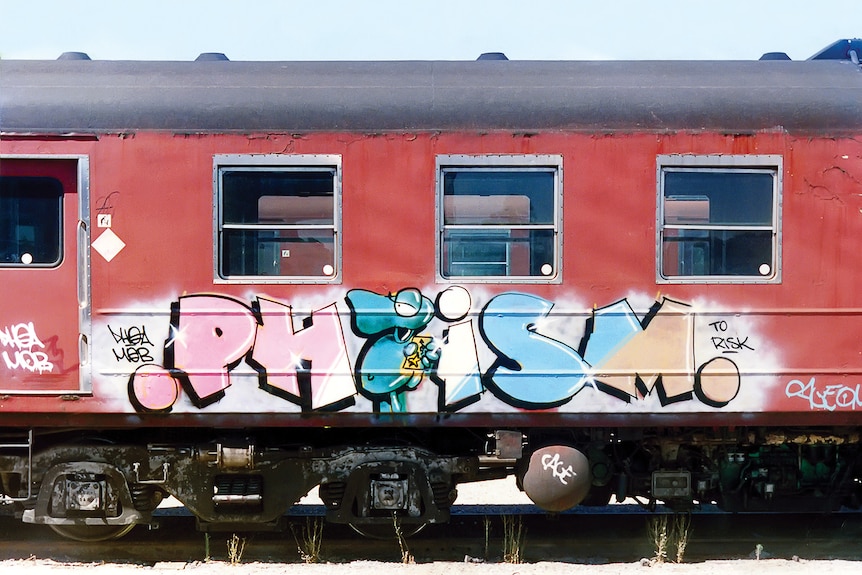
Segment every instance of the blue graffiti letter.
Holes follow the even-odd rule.
[[[549,408],[564,404],[586,385],[588,366],[577,352],[567,345],[536,332],[534,324],[549,314],[554,304],[536,296],[519,293],[504,293],[493,298],[485,307],[480,318],[480,329],[483,338],[498,357],[485,376],[487,386],[499,397],[516,406],[534,409]]]

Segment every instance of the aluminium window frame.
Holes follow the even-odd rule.
[[[689,154],[668,154],[656,156],[656,284],[780,284],[782,280],[782,228],[783,156],[778,154],[699,155]],[[761,173],[768,172],[773,175],[772,220],[770,226],[754,225],[749,226],[721,224],[709,225],[666,225],[664,194],[665,183],[664,174],[672,171],[703,172],[710,171],[728,173]],[[665,229],[732,230],[772,230],[771,272],[765,276],[749,275],[688,275],[664,276],[663,271],[663,242]]]
[[[435,279],[437,283],[554,284],[561,284],[563,276],[563,156],[554,154],[488,154],[476,155],[454,154],[438,154],[435,163]],[[462,225],[446,225],[444,217],[444,175],[448,170],[457,171],[467,171],[472,169],[479,171],[546,171],[554,173],[554,192],[553,221],[549,224],[517,224],[493,226],[488,224]],[[470,230],[551,230],[553,234],[553,274],[546,276],[449,276],[443,274],[444,259],[443,254],[445,243],[443,239],[447,231]]]
[[[342,236],[341,232],[342,180],[342,156],[337,154],[215,154],[213,158],[213,270],[214,284],[340,284],[342,280]],[[224,224],[222,180],[222,171],[232,169],[254,171],[301,171],[304,167],[316,172],[327,168],[334,171],[333,194],[333,216],[332,225],[292,225]],[[334,238],[333,259],[334,273],[330,276],[247,275],[222,277],[222,230],[227,229],[247,229],[332,229]]]

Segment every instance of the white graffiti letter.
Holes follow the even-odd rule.
[[[37,336],[32,322],[28,322],[6,327],[0,330],[0,344],[13,350],[14,359],[11,358],[7,350],[2,353],[4,361],[8,369],[21,369],[31,372],[43,373],[53,371],[53,365],[48,359],[47,354],[41,351],[34,351],[34,347],[44,349],[44,345]]]
[[[552,456],[549,454],[542,455],[542,465],[545,470],[551,469],[554,477],[558,478],[563,485],[568,485],[566,479],[570,477],[575,477],[577,474],[571,465],[565,466],[558,453],[557,453]]]
[[[816,380],[813,376],[807,383],[797,379],[792,380],[786,385],[785,393],[788,398],[798,398],[807,401],[811,410],[819,410],[834,411],[839,408],[849,408],[854,410],[858,407],[862,407],[862,384],[850,385],[836,384],[823,386],[818,388]]]

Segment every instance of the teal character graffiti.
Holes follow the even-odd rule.
[[[354,333],[367,339],[358,357],[355,370],[357,386],[361,393],[373,401],[377,412],[407,412],[406,393],[419,385],[425,375],[433,369],[440,356],[440,347],[431,336],[417,334],[434,318],[435,312],[434,304],[417,289],[407,288],[394,294],[382,295],[367,290],[355,289],[348,292],[345,299],[351,310],[351,326]]]

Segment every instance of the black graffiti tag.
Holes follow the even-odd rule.
[[[134,326],[127,328],[120,327],[115,329],[108,325],[108,329],[118,346],[112,349],[115,358],[117,362],[125,361],[136,364],[154,361],[151,352],[154,346],[147,335],[145,326]]]
[[[738,353],[742,351],[754,351],[754,347],[750,346],[748,336],[742,337],[735,335],[729,335],[726,333],[728,329],[728,323],[722,319],[708,324],[716,332],[722,335],[715,335],[711,337],[711,341],[715,349],[725,354],[729,354]]]

